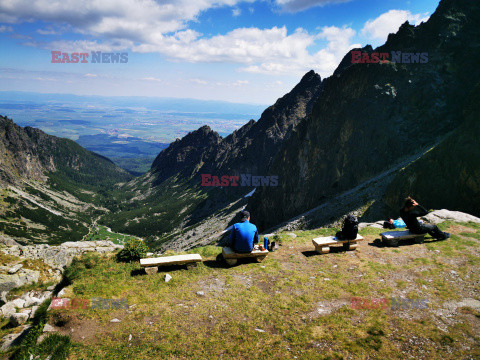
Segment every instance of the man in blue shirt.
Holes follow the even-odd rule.
[[[248,253],[252,251],[254,244],[258,243],[258,234],[257,227],[249,222],[250,218],[250,213],[244,209],[241,213],[241,222],[235,223],[232,227],[231,235],[230,236],[229,245],[235,252],[240,253]]]

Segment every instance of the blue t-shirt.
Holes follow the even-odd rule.
[[[253,244],[258,243],[258,234],[257,227],[253,224],[251,224],[247,219],[243,222],[237,223],[233,225],[230,237],[230,245],[235,252],[251,252],[253,249]]]

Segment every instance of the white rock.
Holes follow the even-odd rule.
[[[25,307],[25,303],[26,303],[24,299],[18,298],[14,300],[13,299],[12,303],[15,307],[19,308],[23,308]]]
[[[122,321],[116,318],[113,319],[109,322],[116,323],[118,323]]]
[[[25,313],[15,313],[11,315],[10,314],[9,322],[11,326],[16,327],[23,324],[28,320],[29,316],[29,314]]]
[[[459,222],[471,222],[480,223],[480,218],[473,216],[469,214],[457,211],[451,211],[446,209],[437,210],[433,211],[422,218],[428,221],[433,224],[437,224],[447,220],[451,220]]]
[[[172,278],[173,277],[168,274],[165,274],[165,278],[164,276],[165,282],[169,282]]]
[[[54,327],[48,324],[45,324],[44,329],[43,327],[43,332],[54,332],[56,331]]]
[[[64,288],[58,292],[57,297],[62,297],[66,294],[65,293],[66,288]]]
[[[34,317],[37,310],[38,310],[39,306],[33,306],[32,309],[32,311],[30,315],[30,318],[33,318]]]
[[[9,269],[8,272],[10,274],[14,274],[20,270],[23,266],[23,264],[16,264],[16,265]]]
[[[255,331],[262,333],[265,333],[265,330],[260,329],[256,328]]]
[[[11,302],[7,302],[9,303],[4,304],[0,309],[4,317],[8,317],[16,312],[15,305]]]
[[[196,294],[199,296],[205,296],[205,295],[204,291],[198,291]]]
[[[132,339],[132,335],[130,333],[128,340],[129,341],[133,340]]]

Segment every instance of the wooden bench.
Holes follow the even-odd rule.
[[[363,240],[362,236],[358,234],[355,240],[340,240],[333,236],[315,238],[311,241],[314,245],[317,252],[321,254],[330,253],[330,245],[335,245],[342,244],[344,249],[350,251],[357,249],[357,242]]]
[[[140,265],[145,268],[145,272],[150,275],[158,272],[158,266],[179,265],[187,265],[188,270],[193,267],[198,263],[202,261],[201,255],[197,254],[188,254],[186,255],[181,255],[169,256],[153,258],[148,258],[140,259]]]
[[[230,247],[224,247],[222,251],[222,255],[225,260],[229,266],[234,266],[237,262],[239,258],[255,258],[256,261],[259,262],[263,261],[266,257],[268,255],[269,251],[265,249],[265,250],[254,249],[252,252],[248,253],[237,253],[233,251]]]
[[[412,233],[408,230],[404,231],[395,231],[385,232],[380,234],[382,238],[382,243],[389,246],[398,246],[399,241],[401,240],[414,239],[414,242],[418,244],[423,243],[424,239],[424,234],[420,234],[422,235]]]

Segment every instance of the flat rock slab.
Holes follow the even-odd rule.
[[[269,251],[267,250],[253,250],[252,252],[248,253],[237,253],[233,251],[230,247],[224,247],[222,251],[222,254],[225,259],[234,259],[243,258],[262,257],[268,255]]]
[[[140,265],[143,267],[153,267],[171,265],[180,265],[192,263],[201,262],[203,258],[198,254],[189,254],[187,255],[181,255],[169,256],[154,258],[150,258],[140,259]]]

